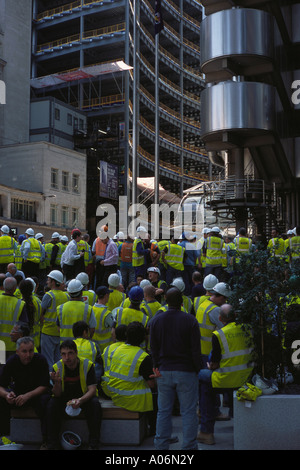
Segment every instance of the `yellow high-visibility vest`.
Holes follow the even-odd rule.
[[[153,410],[153,402],[151,390],[147,383],[139,373],[139,369],[142,362],[148,355],[139,346],[133,346],[124,343],[116,349],[111,359],[109,375],[109,381],[107,387],[111,398],[114,404],[131,411],[144,412]]]
[[[198,322],[200,330],[201,353],[208,356],[211,351],[212,345],[212,336],[216,326],[210,320],[209,313],[218,308],[209,298],[200,303],[196,312],[196,318]]]
[[[214,370],[212,374],[212,386],[215,388],[238,388],[246,383],[252,371],[254,366],[252,362],[252,354],[253,348],[249,341],[251,336],[243,329],[241,325],[237,325],[235,322],[231,322],[219,330],[217,330],[213,333],[217,336],[221,349],[222,356],[218,369]]]

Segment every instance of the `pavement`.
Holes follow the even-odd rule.
[[[207,450],[212,451],[223,451],[234,450],[233,437],[233,426],[234,420],[230,419],[229,421],[217,421],[215,424],[215,445],[206,445],[198,442],[198,450],[203,451]],[[151,455],[151,453],[156,452],[154,446],[154,436],[151,436],[144,439],[140,445],[136,446],[101,446],[99,450],[100,450],[104,453],[99,456],[102,459],[109,459],[116,455],[115,453],[118,450],[117,455],[121,456],[123,450],[123,454],[130,455]],[[177,454],[184,455],[184,450],[182,453],[182,427],[181,416],[172,416],[172,436],[178,436],[178,442],[171,444],[169,449],[168,454]],[[39,450],[40,446],[41,445],[27,444],[23,446],[22,450]],[[228,414],[228,408],[221,408],[221,412],[224,414]]]

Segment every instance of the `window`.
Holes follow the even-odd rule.
[[[84,120],[83,119],[79,119],[79,129],[82,130],[84,129]]]
[[[35,207],[34,202],[32,202],[15,198],[11,198],[11,218],[14,219],[30,221],[35,221],[36,218],[35,213]]]
[[[51,188],[56,189],[58,189],[58,169],[52,168],[51,169]]]
[[[73,122],[73,118],[72,114],[68,113],[67,116],[67,124],[71,126],[72,126]]]
[[[59,108],[55,108],[55,120],[60,120],[60,109]]]
[[[62,190],[65,191],[69,191],[69,173],[65,171],[62,171]]]
[[[78,195],[79,191],[79,175],[77,174],[73,174],[72,177],[72,191],[73,193],[77,193]]]
[[[78,129],[78,118],[74,117],[74,129]]]
[[[55,204],[51,204],[50,207],[50,225],[57,225],[57,206]]]
[[[69,225],[69,208],[66,206],[62,206],[61,215],[61,226],[64,227],[68,227]]]
[[[72,227],[76,227],[78,224],[78,209],[76,208],[72,208]]]

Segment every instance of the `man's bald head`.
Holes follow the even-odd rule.
[[[5,293],[12,294],[14,293],[17,287],[17,282],[15,278],[13,277],[8,277],[4,280],[3,284],[5,292]]]

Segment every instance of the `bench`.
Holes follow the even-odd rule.
[[[144,413],[129,411],[119,407],[115,406],[111,400],[99,398],[102,409],[101,436],[101,445],[140,445],[147,435],[147,419]],[[11,409],[10,430],[10,438],[13,442],[26,444],[33,443],[42,443],[40,420],[32,408],[16,409]],[[62,422],[61,432],[67,431],[73,431],[81,437],[83,443],[87,443],[89,434],[86,421],[82,415],[73,418],[67,416]]]

